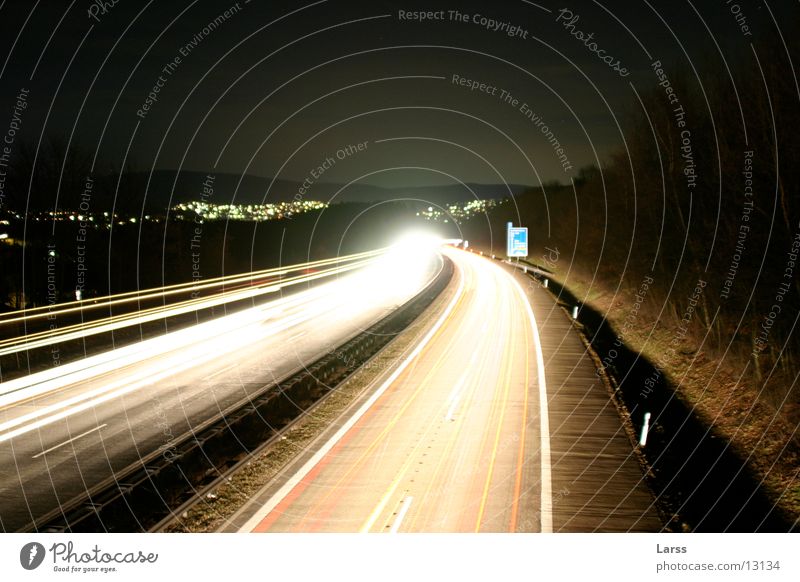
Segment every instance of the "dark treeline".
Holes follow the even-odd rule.
[[[702,86],[691,69],[666,67],[660,80],[653,69],[653,87],[631,103],[624,134],[626,142],[600,167],[585,168],[571,186],[546,185],[516,199],[516,204],[503,204],[491,217],[494,230],[494,252],[503,252],[503,224],[509,220],[531,227],[533,261],[545,254],[563,279],[576,278],[606,293],[636,290],[647,276],[654,279],[646,301],[650,316],[669,329],[679,329],[687,312],[692,308],[688,339],[713,357],[724,358],[743,374],[743,384],[792,419],[793,424],[800,420],[800,393],[794,390],[799,368],[796,324],[800,302],[800,263],[795,263],[800,245],[800,135],[800,95],[783,47],[776,41],[774,50],[761,52],[760,67],[750,52],[731,64],[731,78],[701,74]],[[477,223],[466,230],[472,238],[488,243],[486,225]]]

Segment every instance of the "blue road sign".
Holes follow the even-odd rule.
[[[515,227],[509,226],[507,232],[507,257],[528,257],[528,227]]]

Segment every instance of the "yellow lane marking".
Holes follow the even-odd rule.
[[[510,532],[516,532],[518,519],[519,506],[522,484],[524,462],[525,440],[528,418],[529,382],[529,331],[527,327],[523,327],[525,340],[525,377],[522,421],[520,431],[519,448],[518,453],[516,474],[511,513]]]
[[[310,516],[316,513],[341,486],[348,481],[349,476],[366,460],[390,431],[407,409],[421,392],[431,375],[437,370],[456,342],[457,336],[453,336],[439,358],[415,391],[408,398],[401,409],[396,413],[392,419],[376,437],[362,454],[349,466],[347,470],[329,490],[327,494],[310,508],[297,525],[301,525]],[[444,332],[451,324],[467,295],[466,284],[454,307],[443,324],[431,339],[426,349],[417,356],[415,365],[419,362],[425,352],[430,350],[430,345],[437,341]],[[413,369],[409,369],[400,377],[395,380],[395,384],[411,373]]]
[[[497,423],[497,427],[485,483],[476,521],[475,528],[475,534],[480,531],[482,521],[489,492],[495,464],[506,410],[511,379],[511,373],[513,369],[513,350],[507,349],[505,355],[505,365],[502,369],[506,371],[502,402],[500,406],[500,416]],[[513,339],[511,336],[513,326],[509,324],[507,332],[507,346],[510,346]]]

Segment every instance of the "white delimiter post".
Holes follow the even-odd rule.
[[[649,424],[651,416],[651,412],[646,412],[644,415],[644,420],[642,428],[639,442],[640,446],[645,447],[649,430]]]

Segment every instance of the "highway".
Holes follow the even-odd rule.
[[[88,335],[101,339],[108,329],[123,329],[209,306],[238,305],[230,314],[0,383],[0,527],[4,532],[33,528],[99,483],[111,481],[149,456],[168,453],[177,441],[334,349],[407,301],[437,275],[446,255],[455,267],[455,274],[428,314],[429,321],[400,359],[379,375],[349,407],[224,524],[220,531],[261,532],[473,532],[657,531],[663,526],[621,419],[566,311],[536,282],[507,264],[450,246],[411,240],[390,249],[318,263],[212,281],[200,298],[180,286],[97,300],[98,317],[84,322],[80,302],[61,307],[82,314],[79,322],[55,330],[37,329],[47,310],[7,315],[1,320],[33,330],[27,336],[6,338],[0,346],[7,354],[48,347]],[[106,313],[106,306],[124,303],[120,314]],[[280,292],[294,286],[295,292],[281,297]]]
[[[628,436],[603,383],[596,376],[594,363],[568,317],[548,292],[522,273],[490,258],[448,247],[443,252],[453,260],[457,274],[446,293],[436,323],[397,366],[376,380],[371,388],[302,454],[292,461],[218,531],[259,532],[537,532],[658,531],[663,526]]]
[[[496,263],[464,251],[445,250],[457,265],[457,278],[446,309],[415,352],[372,395],[341,430],[318,449],[312,457],[292,467],[272,485],[271,496],[238,527],[241,532],[552,532],[552,500],[546,390],[543,358],[536,324],[522,285]]]
[[[262,297],[254,306],[213,320],[0,384],[0,530],[13,531],[26,527],[49,512],[153,452],[169,450],[176,439],[215,417],[223,410],[325,354],[411,298],[430,280],[441,266],[441,258],[432,253],[400,257],[391,252],[372,255],[355,268],[334,266],[329,280],[279,299],[273,284],[271,296],[261,288],[222,292],[202,301],[222,303],[247,297]],[[56,343],[64,338],[43,334],[6,343],[5,349],[26,349],[33,342]],[[86,333],[94,334],[99,326],[118,326],[119,320],[111,317],[86,327]],[[151,313],[123,316],[135,324],[138,316],[153,317]],[[64,336],[83,332],[77,327],[59,332]]]

